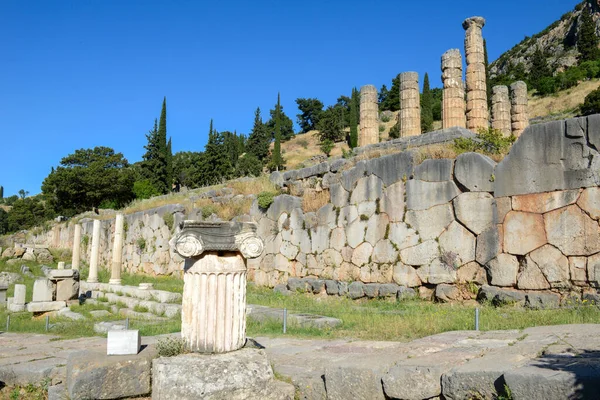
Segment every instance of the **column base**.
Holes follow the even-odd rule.
[[[122,284],[122,280],[120,279],[110,279],[109,282],[110,285],[117,285],[121,286]]]

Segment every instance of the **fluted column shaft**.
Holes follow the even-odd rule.
[[[444,129],[452,127],[466,127],[466,113],[465,94],[463,76],[462,57],[459,49],[451,49],[442,55],[441,65],[442,73],[443,90],[442,111],[442,126]]]
[[[99,254],[100,236],[101,220],[94,220],[93,224],[92,239],[92,243],[90,260],[89,269],[89,273],[87,281],[89,283],[94,283],[98,282],[98,270]]]
[[[123,241],[123,237],[124,219],[123,214],[117,214],[115,221],[115,229],[112,255],[111,276],[109,283],[116,285],[121,285],[121,275],[122,259]]]
[[[467,67],[466,74],[466,88],[467,92],[466,115],[466,122],[467,128],[473,131],[477,131],[480,129],[487,129],[489,125],[489,115],[487,99],[487,90],[484,43],[483,41],[482,30],[485,24],[485,19],[481,17],[472,17],[467,19],[463,23],[463,27],[466,31],[465,40],[465,54]]]
[[[400,127],[400,136],[403,137],[415,136],[421,134],[421,120],[420,97],[420,92],[418,78],[418,73],[414,72],[405,72],[400,74],[400,111],[399,115]]]
[[[517,81],[510,86],[511,96],[511,124],[512,134],[518,138],[524,130],[529,126],[528,107],[528,103],[527,86],[525,82]]]
[[[511,105],[509,97],[509,91],[507,86],[499,85],[492,88],[492,107],[491,111],[492,117],[492,128],[500,131],[505,138],[511,135]]]
[[[81,225],[77,224],[74,227],[74,234],[72,254],[72,269],[79,270],[80,257],[81,235]]]
[[[364,85],[360,91],[360,128],[358,144],[361,147],[366,145],[378,143],[379,141],[378,112],[378,100],[377,89],[372,85]]]

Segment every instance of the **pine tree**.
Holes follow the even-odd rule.
[[[539,46],[538,46],[532,56],[531,63],[531,68],[529,78],[529,84],[534,88],[538,89],[538,86],[542,79],[547,77],[551,77],[552,74],[548,66],[546,58],[543,53]]]
[[[389,95],[389,91],[386,86],[387,85],[383,84],[379,91],[378,98],[378,102],[380,111],[383,111],[382,107],[386,104],[387,104],[387,99]]]
[[[174,181],[173,162],[172,145],[172,141],[170,137],[167,143],[166,153],[167,167],[167,174],[168,190],[170,191],[172,188],[172,184]]]
[[[421,125],[423,133],[432,131],[433,127],[433,107],[432,94],[430,88],[429,78],[427,72],[424,77],[423,92],[421,98]]]
[[[284,162],[281,153],[281,114],[280,95],[278,92],[278,99],[273,118],[274,120],[274,139],[275,137],[274,147],[271,160],[271,168],[278,171],[284,164]]]
[[[349,147],[354,148],[358,146],[358,133],[359,115],[358,117],[359,109],[359,97],[360,95],[356,88],[353,88],[352,91],[350,109],[350,126]]]
[[[583,9],[581,16],[581,23],[577,39],[577,47],[580,53],[579,62],[592,61],[597,60],[600,56],[600,51],[598,48],[599,40],[596,34],[596,25],[592,17],[590,9],[591,4],[586,4]]]
[[[4,190],[3,186],[0,186],[0,200],[4,198]]]
[[[270,136],[262,120],[260,108],[257,107],[255,114],[254,125],[248,139],[246,147],[247,152],[255,156],[259,160],[264,163],[269,154]]]
[[[224,144],[224,136],[218,132],[213,127],[213,122],[211,118],[208,141],[205,147],[204,156],[204,164],[202,167],[202,184],[207,185],[211,185],[220,183],[226,179],[230,179],[233,175],[233,168],[226,148]]]

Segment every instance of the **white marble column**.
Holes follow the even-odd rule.
[[[57,263],[57,269],[61,270],[65,269],[65,262],[61,261]]]
[[[109,284],[116,285],[121,285],[122,252],[123,246],[123,237],[124,219],[123,214],[117,214],[115,221],[115,228],[113,248],[112,258],[111,275],[110,279]]]
[[[100,232],[101,224],[100,220],[94,220],[93,224],[92,241],[91,254],[89,268],[89,273],[87,281],[89,283],[98,283],[98,269],[100,236]]]
[[[195,352],[210,353],[221,353],[237,350],[245,344],[246,306],[246,268],[244,260],[241,254],[236,252],[228,252],[220,254],[213,252],[206,252],[199,258],[187,258],[185,264],[184,285],[182,311],[182,336],[188,349]]]
[[[72,254],[72,269],[78,270],[79,268],[80,257],[81,235],[81,225],[76,224],[74,228],[74,234]]]

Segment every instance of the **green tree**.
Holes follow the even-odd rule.
[[[583,104],[580,106],[582,115],[589,115],[593,114],[600,113],[600,88],[589,93],[586,97]]]
[[[171,191],[173,182],[174,182],[173,165],[172,143],[171,137],[170,139],[169,137],[167,144],[166,150],[167,170],[167,174],[168,190]]]
[[[421,128],[423,133],[433,131],[433,101],[431,92],[430,87],[429,78],[427,73],[425,73],[423,87],[423,92],[420,99],[421,107]]]
[[[236,171],[236,176],[259,176],[262,172],[263,165],[261,161],[252,154],[246,153],[239,159],[238,164]]]
[[[276,116],[278,116],[280,129],[280,141],[286,141],[292,138],[294,134],[293,129],[293,121],[286,115],[280,102],[280,96],[278,92],[278,101],[274,108],[270,112],[271,119],[266,123],[267,128],[271,135],[271,138],[275,139],[275,132]]]
[[[596,25],[594,21],[590,9],[592,4],[586,4],[581,14],[581,22],[579,32],[577,38],[577,48],[580,54],[579,62],[592,61],[600,58],[600,51],[598,48],[599,40],[596,31]]]
[[[297,120],[299,125],[301,129],[301,133],[305,133],[312,130],[315,130],[317,125],[319,121],[320,116],[323,111],[323,103],[319,100],[315,98],[297,98],[296,101],[301,114],[297,114]]]
[[[532,57],[531,64],[531,68],[529,76],[529,84],[537,90],[543,78],[552,77],[552,74],[549,67],[548,68],[547,60],[540,47],[537,47]]]
[[[213,122],[211,121],[208,141],[205,147],[203,168],[202,172],[203,176],[202,183],[204,185],[211,185],[220,183],[224,180],[230,179],[233,175],[234,171],[230,157],[224,144],[224,136],[213,128]]]
[[[157,190],[149,179],[142,179],[134,182],[133,189],[132,189],[136,199],[148,199],[155,196],[161,195],[161,193]]]
[[[109,201],[121,207],[133,199],[133,186],[135,178],[134,171],[121,153],[116,153],[112,148],[104,147],[96,147],[92,149],[80,149],[62,159],[59,166],[50,173],[44,180],[42,184],[42,192],[49,207],[61,215],[70,216],[100,206],[104,201]]]
[[[281,124],[283,113],[282,108],[280,104],[280,95],[278,92],[278,98],[274,113],[272,113],[271,121],[274,121],[274,128],[273,133],[275,141],[272,155],[271,159],[270,168],[273,170],[278,170],[284,166],[284,161],[281,152],[282,128],[282,122]]]
[[[21,230],[28,229],[36,225],[40,225],[45,221],[52,218],[54,215],[51,210],[47,209],[40,197],[41,196],[35,196],[17,200],[14,204],[6,217],[7,231],[10,232],[15,232]]]
[[[269,149],[271,138],[265,125],[262,120],[260,108],[257,107],[255,114],[254,124],[246,145],[246,151],[250,154],[254,155],[257,159],[264,163],[269,154]]]
[[[143,177],[150,180],[159,193],[165,194],[171,190],[171,183],[169,175],[169,159],[167,139],[166,102],[166,96],[163,101],[160,119],[158,125],[156,119],[153,129],[146,135],[148,143],[145,147],[146,153],[143,155],[142,172]]]
[[[443,89],[439,88],[431,88],[432,106],[432,116],[434,121],[442,121],[442,109],[443,93]]]
[[[202,175],[205,168],[205,162],[204,153],[200,152],[191,152],[178,152],[173,157],[173,168],[175,181],[181,185],[190,188],[195,188],[200,187],[203,183],[203,177]]]
[[[329,139],[324,139],[320,144],[320,148],[323,153],[324,153],[328,158],[335,145],[334,142]]]
[[[9,227],[8,220],[8,213],[2,208],[0,208],[0,235],[3,235],[8,233],[9,232],[8,227]]]
[[[343,117],[341,113],[342,108],[340,107],[329,106],[322,115],[318,125],[320,142],[322,143],[328,140],[332,142],[336,142],[342,140],[344,136],[341,121]]]
[[[350,109],[350,133],[349,137],[348,144],[351,149],[358,146],[358,133],[360,98],[360,94],[356,88],[353,88],[352,91]]]
[[[400,108],[400,78],[398,74],[392,81],[392,85],[389,91],[389,93],[384,102],[379,107],[380,111],[398,111]]]
[[[236,168],[238,160],[244,151],[243,144],[243,135],[240,141],[238,134],[227,131],[222,132],[223,140],[223,145],[225,149],[225,152],[229,158],[230,163],[234,169]]]
[[[387,85],[383,84],[379,91],[378,96],[379,111],[384,111],[382,107],[383,107],[384,104],[387,104],[387,99],[389,95],[389,91],[386,86]]]
[[[4,198],[4,190],[3,186],[0,186],[0,200]]]

